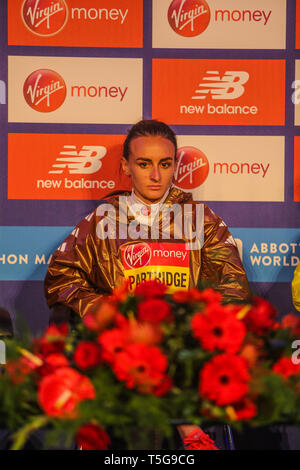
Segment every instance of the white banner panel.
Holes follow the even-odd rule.
[[[153,0],[153,47],[160,48],[213,48],[224,49],[228,48],[235,49],[286,49],[286,0],[172,0]]]
[[[192,192],[194,199],[208,201],[284,201],[284,178],[285,172],[284,167],[285,157],[284,159],[285,144],[283,136],[182,136],[178,137],[178,163],[174,184],[185,191]]]
[[[8,56],[8,118],[9,122],[39,122],[62,123],[104,123],[125,124],[135,122],[142,118],[142,59],[130,58],[106,58],[44,57]]]

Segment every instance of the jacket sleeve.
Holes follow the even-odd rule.
[[[235,301],[249,301],[251,298],[251,293],[248,281],[238,251],[236,243],[222,219],[215,215],[205,204],[204,209],[204,244],[202,249],[201,272],[201,281],[204,280],[212,287],[221,292],[226,302]]]
[[[62,304],[70,308],[82,317],[86,314],[87,308],[98,302],[105,293],[109,293],[109,289],[105,290],[105,280],[101,281],[101,270],[98,261],[96,246],[95,233],[96,215],[92,213],[80,222],[54,253],[50,262],[44,285],[47,302],[50,308],[58,304]],[[104,286],[102,290],[97,286]]]
[[[292,283],[292,296],[294,305],[296,309],[300,311],[300,263],[299,263],[296,268],[294,273],[294,277]]]

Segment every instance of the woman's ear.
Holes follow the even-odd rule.
[[[123,171],[124,172],[126,176],[130,176],[130,172],[128,164],[128,162],[123,155],[121,158],[121,164]]]

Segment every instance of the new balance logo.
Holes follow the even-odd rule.
[[[230,100],[238,98],[243,95],[245,90],[243,85],[248,81],[249,77],[249,73],[244,71],[226,71],[222,78],[218,71],[207,71],[205,76],[203,78],[201,83],[199,83],[199,88],[195,91],[196,95],[191,98],[197,100],[202,100],[206,98],[211,95],[212,99],[221,100]]]
[[[59,152],[64,157],[57,157],[56,162],[52,166],[53,169],[48,172],[50,173],[61,174],[64,169],[68,169],[70,174],[92,174],[97,172],[101,168],[102,164],[101,159],[106,155],[107,151],[106,147],[102,146],[83,146],[81,150],[78,153],[75,145],[64,145],[64,151]]]

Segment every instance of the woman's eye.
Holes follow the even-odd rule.
[[[146,168],[147,167],[147,163],[146,162],[143,162],[139,163],[139,166],[142,168]]]
[[[161,164],[163,168],[169,168],[170,167],[170,163],[168,162],[163,163]]]

